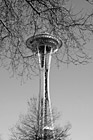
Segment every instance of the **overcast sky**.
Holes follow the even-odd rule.
[[[60,124],[65,124],[69,121],[71,123],[72,127],[71,132],[70,130],[72,140],[93,140],[93,61],[91,64],[75,66],[71,64],[68,67],[63,65],[58,69],[53,65],[51,66],[50,79],[50,91],[52,103],[54,106],[58,108],[62,115],[62,119],[60,120]],[[0,68],[0,133],[2,134],[2,138],[6,140],[8,139],[9,129],[10,128],[16,123],[19,117],[20,113],[26,113],[27,109],[27,102],[29,98],[34,96],[38,96],[39,86],[39,78],[35,77],[31,80],[25,81],[25,83],[21,84],[20,80],[15,77],[11,77],[11,73],[2,68]],[[77,0],[79,2],[76,2],[78,6],[79,7],[80,7],[82,2],[82,6],[84,6],[83,1]],[[92,44],[90,44],[90,47],[92,47]],[[89,43],[87,46],[89,47]]]

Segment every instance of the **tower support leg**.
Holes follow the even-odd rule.
[[[52,49],[51,47],[50,52],[47,53],[47,46],[44,46],[42,52],[40,50],[38,53],[39,60],[40,72],[40,91],[39,95],[40,93],[39,98],[39,110],[42,110],[40,111],[41,113],[41,125],[38,123],[41,128],[42,126],[42,131],[41,129],[42,133],[41,131],[44,140],[47,140],[48,139],[49,131],[51,131],[53,128],[53,123],[52,112],[50,99],[49,86],[49,77],[50,69],[51,59]],[[50,117],[50,121],[48,120]]]

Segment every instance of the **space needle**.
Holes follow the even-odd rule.
[[[32,52],[33,53],[37,54],[38,58],[39,66],[39,74],[40,78],[39,85],[40,85],[39,92],[38,112],[37,119],[37,129],[38,131],[37,136],[37,140],[49,140],[49,139],[53,140],[55,138],[53,122],[52,110],[51,106],[51,102],[49,88],[49,77],[50,69],[52,54],[58,51],[59,49],[62,45],[62,41],[54,36],[51,35],[46,33],[47,34],[40,34],[33,36],[29,37],[26,41],[26,45]],[[51,138],[49,135],[51,131]]]

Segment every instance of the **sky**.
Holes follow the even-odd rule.
[[[52,65],[51,67],[50,76],[50,92],[52,104],[54,106],[61,112],[62,116],[60,120],[60,124],[63,125],[69,122],[71,123],[72,127],[70,131],[70,138],[73,140],[93,140],[93,60],[92,63],[90,63],[86,65],[80,65],[76,66],[72,64],[67,67],[67,66],[62,64],[59,70],[56,66]],[[23,114],[27,112],[27,102],[31,97],[36,96],[37,98],[39,91],[39,78],[34,76],[32,80],[28,80],[23,83],[18,79],[16,77],[12,77],[10,73],[6,70],[4,68],[0,68],[0,134],[2,135],[2,139],[4,140],[8,140],[10,132],[9,129],[15,125],[18,120],[20,114]],[[79,1],[73,0],[76,7],[76,5],[80,8],[82,2],[82,6],[84,6],[83,0],[77,0]],[[88,47],[92,47],[92,42],[91,44],[87,44]]]
[[[60,120],[60,125],[64,125],[69,122],[71,123],[72,127],[70,131],[70,138],[73,140],[92,140],[93,138],[93,63],[90,63],[90,64],[82,66],[83,65],[76,66],[72,65],[66,66],[61,66],[59,70],[54,66],[51,67],[50,78],[50,93],[51,97],[52,105],[57,108],[60,112],[62,116]],[[20,114],[23,114],[27,112],[27,102],[30,98],[34,96],[36,97],[38,96],[39,86],[39,78],[35,77],[31,80],[26,81],[24,84],[21,84],[20,80],[10,76],[9,75],[8,71],[4,70],[5,69],[0,69],[0,121],[0,132],[2,135],[3,140],[7,140],[9,137],[10,132],[9,129],[15,125],[18,120]]]

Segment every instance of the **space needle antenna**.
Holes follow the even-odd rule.
[[[52,54],[56,52],[62,45],[62,44],[61,40],[49,34],[39,34],[28,38],[26,41],[27,48],[29,48],[32,52],[33,53],[37,54],[38,58],[39,66],[40,83],[39,94],[38,111],[38,116],[37,120],[38,124],[38,133],[37,140],[41,139],[42,140],[49,140],[49,139],[53,140],[55,136],[54,133],[53,119],[51,106],[51,102],[49,88],[49,77],[50,69]],[[49,138],[49,136],[48,136],[51,131],[52,137],[53,138]],[[50,116],[50,121],[48,117],[48,116]]]

